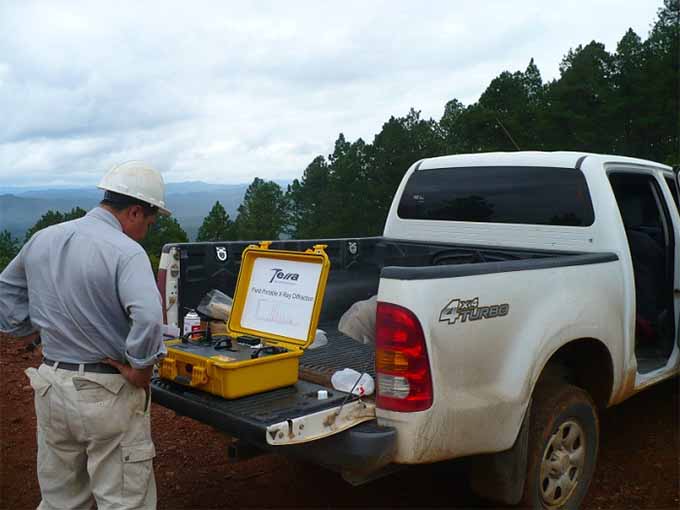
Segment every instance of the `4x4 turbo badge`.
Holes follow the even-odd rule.
[[[510,305],[506,303],[502,304],[486,306],[479,306],[479,297],[465,300],[457,298],[451,300],[442,310],[440,314],[439,321],[454,324],[458,322],[465,322],[468,320],[475,321],[483,319],[489,319],[506,316],[509,312]]]

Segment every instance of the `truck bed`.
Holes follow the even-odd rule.
[[[344,368],[352,368],[360,373],[365,372],[375,378],[375,352],[373,346],[360,343],[344,335],[337,330],[337,324],[319,324],[319,328],[326,332],[328,339],[328,344],[320,348],[306,350],[300,361],[300,378],[330,387],[330,379],[335,372]]]

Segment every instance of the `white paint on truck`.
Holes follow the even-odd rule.
[[[509,449],[514,443],[535,384],[546,362],[559,348],[576,339],[593,338],[605,345],[611,357],[614,379],[609,404],[616,404],[643,388],[678,373],[678,341],[666,365],[648,374],[637,374],[635,351],[635,290],[632,261],[622,219],[607,175],[612,171],[641,173],[656,177],[670,205],[674,201],[662,178],[672,169],[648,161],[616,156],[586,155],[581,166],[593,204],[595,222],[589,227],[504,224],[400,219],[398,212],[399,201],[410,176],[417,170],[481,166],[524,166],[574,168],[585,154],[568,152],[546,153],[522,152],[447,156],[423,160],[413,165],[403,178],[388,215],[383,236],[396,239],[444,242],[480,246],[493,246],[617,254],[619,261],[598,264],[415,281],[381,279],[378,300],[398,304],[416,313],[425,332],[434,388],[434,401],[431,409],[416,413],[401,413],[377,409],[378,422],[398,429],[397,463],[423,463]],[[439,322],[439,313],[452,298],[471,299],[477,297],[481,306],[510,302],[510,314],[501,318],[451,325]],[[676,209],[672,217],[676,242],[680,243],[680,222]],[[676,256],[675,274],[678,279],[680,258]],[[675,317],[680,314],[676,292]]]

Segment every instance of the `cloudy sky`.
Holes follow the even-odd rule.
[[[663,0],[551,0],[303,1],[55,1],[1,0],[0,5],[0,186],[93,185],[112,164],[131,159],[145,159],[162,170],[166,181],[201,180],[218,183],[245,183],[257,176],[267,179],[297,178],[316,155],[328,155],[339,132],[351,140],[361,137],[370,142],[390,115],[403,116],[411,106],[438,120],[447,101],[455,97],[467,105],[476,101],[492,79],[504,70],[523,70],[533,56],[545,81],[558,76],[558,64],[568,49],[597,39],[612,52],[629,26],[645,39]]]

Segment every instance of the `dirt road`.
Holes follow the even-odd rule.
[[[157,454],[155,465],[160,509],[192,509],[258,507],[415,507],[486,508],[490,506],[469,492],[461,462],[411,468],[361,487],[350,487],[338,475],[311,466],[270,455],[235,464],[226,462],[227,438],[211,429],[155,405],[151,411]],[[675,379],[651,389],[603,413],[600,459],[585,509],[680,509],[680,437],[679,380]],[[26,367],[39,365],[40,354],[26,354],[18,341],[0,339],[0,508],[16,510],[35,508],[40,500],[35,471],[35,422],[31,391],[23,372]]]

